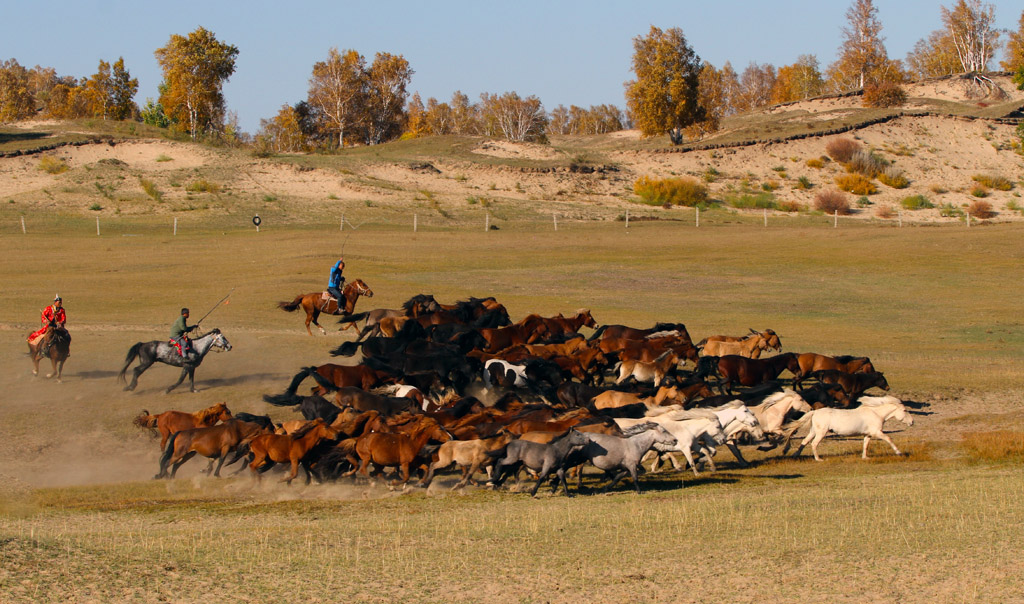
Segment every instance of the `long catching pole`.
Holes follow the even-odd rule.
[[[206,318],[219,306],[228,299],[233,292],[235,288],[233,287],[226,296],[219,301],[200,319],[195,323],[198,325]]]

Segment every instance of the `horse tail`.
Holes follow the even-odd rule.
[[[277,302],[277,307],[287,312],[292,312],[296,310],[301,306],[303,295],[299,294],[292,302]]]
[[[159,476],[163,476],[166,475],[166,468],[172,456],[175,449],[175,442],[178,435],[181,434],[181,430],[173,433],[170,436],[160,459],[160,472]]]
[[[814,414],[813,409],[812,411],[805,413],[801,418],[782,427],[782,429],[785,433],[785,443],[782,454],[785,455],[788,451],[790,447],[790,442],[793,436],[798,430],[809,422],[810,422]]]
[[[596,331],[585,341],[590,342],[599,339],[600,335],[604,332],[608,325],[603,325],[598,327]]]
[[[117,376],[119,381],[126,382],[126,378],[125,375],[130,365],[139,355],[139,351],[144,344],[143,342],[136,342],[129,350],[126,356],[125,364],[124,365]]]
[[[320,386],[330,392],[339,390],[339,387],[330,380],[318,373],[315,367],[309,367],[310,374],[317,383]]]
[[[350,341],[342,343],[339,347],[329,352],[333,356],[353,356],[358,350],[362,343],[363,342]]]
[[[699,351],[703,351],[704,348],[709,338],[705,338],[693,346]]]
[[[354,323],[365,318],[371,312],[369,311],[359,313],[347,315],[339,319],[338,322],[339,324],[346,323]]]
[[[507,443],[506,445],[498,449],[485,451],[485,454],[492,459],[495,459],[506,456],[508,445]]]
[[[291,406],[301,404],[301,397],[296,395],[299,384],[307,377],[311,374],[316,375],[316,367],[306,367],[299,371],[294,377],[291,383],[284,394],[274,396],[266,395],[262,397],[265,402],[278,406]]]
[[[133,420],[133,424],[142,429],[150,428],[149,429],[155,430],[156,428],[158,416],[149,414],[148,410],[144,410]]]

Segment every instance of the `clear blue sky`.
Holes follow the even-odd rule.
[[[139,80],[138,103],[155,96],[162,75],[152,52],[176,33],[184,35],[201,26],[213,31],[219,40],[239,47],[236,71],[224,88],[228,109],[237,112],[243,130],[256,132],[260,119],[273,116],[282,105],[305,99],[313,63],[325,59],[330,48],[355,49],[371,61],[376,51],[404,55],[415,71],[410,90],[445,101],[458,89],[475,101],[481,92],[500,93],[509,91],[538,96],[548,110],[560,104],[586,106],[608,103],[624,108],[623,83],[631,77],[632,38],[645,34],[651,26],[681,28],[700,57],[719,67],[729,60],[739,72],[751,61],[779,66],[794,62],[799,54],[816,54],[823,70],[835,57],[850,0],[640,0],[635,2],[534,0],[433,2],[315,1],[297,2],[190,0],[162,3],[89,0],[5,3],[3,34],[0,38],[0,60],[11,58],[28,67],[38,65],[54,67],[60,75],[87,76],[95,73],[99,59],[112,62],[122,55],[131,74]],[[890,58],[903,58],[918,40],[940,27],[940,5],[952,6],[953,1],[876,0]],[[1015,30],[1023,7],[1019,0],[995,2],[997,26]]]

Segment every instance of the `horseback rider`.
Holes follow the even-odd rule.
[[[198,325],[187,325],[187,320],[189,317],[189,308],[181,308],[181,314],[171,327],[170,338],[170,343],[174,345],[180,356],[185,357],[191,349],[191,341],[187,334],[198,327]]]
[[[48,355],[50,345],[53,339],[53,333],[47,334],[47,330],[51,322],[55,323],[58,329],[65,329],[66,319],[66,313],[62,304],[62,299],[58,293],[55,297],[52,305],[46,307],[41,314],[41,319],[42,327],[38,330],[30,335],[28,339],[31,344],[37,344],[44,336],[46,339],[39,351],[39,354],[44,357]]]
[[[336,298],[339,309],[341,309],[343,297],[341,290],[344,285],[345,279],[342,273],[345,267],[343,255],[331,269],[327,290],[328,294]],[[326,301],[323,307],[326,308]]]

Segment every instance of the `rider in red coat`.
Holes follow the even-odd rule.
[[[65,328],[66,320],[66,313],[62,305],[62,298],[57,294],[52,305],[48,306],[42,311],[41,318],[42,327],[28,337],[30,343],[36,343],[45,333],[51,321],[55,322],[59,328]]]

